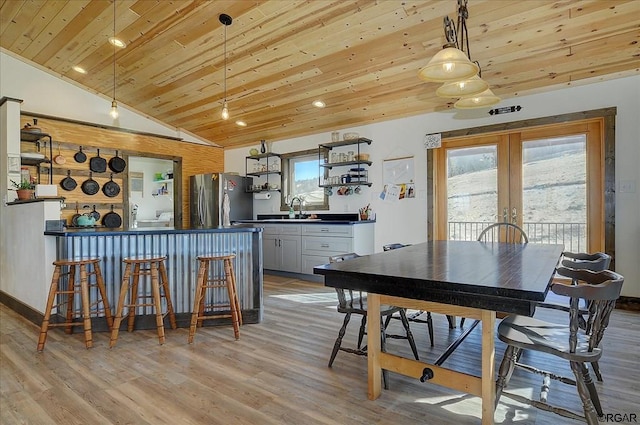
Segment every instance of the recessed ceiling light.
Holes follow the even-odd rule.
[[[117,38],[113,37],[109,37],[109,42],[113,45],[119,48],[124,48],[126,47],[126,43],[123,41]]]
[[[87,71],[83,68],[79,66],[73,66],[72,69],[77,72],[83,74],[87,74]]]
[[[237,122],[236,120],[236,125],[243,127],[246,127],[247,125],[247,123],[243,121],[239,120]]]
[[[327,105],[322,101],[320,100],[316,100],[312,102],[312,104],[313,106],[319,108],[323,108]]]

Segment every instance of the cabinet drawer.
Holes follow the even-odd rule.
[[[302,235],[320,235],[324,236],[326,235],[346,237],[351,237],[353,234],[353,225],[348,225],[315,224],[313,225],[302,225]]]
[[[293,224],[286,224],[284,225],[280,225],[279,228],[279,233],[282,235],[300,235],[301,233],[301,225]]]
[[[302,238],[302,255],[324,255],[327,259],[328,263],[328,257],[332,255],[342,254],[352,252],[353,246],[353,240],[349,238],[327,237],[313,236],[306,236]]]

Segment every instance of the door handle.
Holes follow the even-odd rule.
[[[508,222],[508,209],[509,208],[505,207],[503,209],[503,222]]]
[[[512,209],[512,224],[517,224],[517,210],[514,206]]]

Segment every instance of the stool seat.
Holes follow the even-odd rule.
[[[134,330],[136,310],[141,307],[151,307],[155,313],[157,331],[160,345],[165,343],[164,323],[164,317],[162,313],[161,298],[165,297],[171,329],[177,328],[174,310],[171,300],[165,263],[166,256],[133,256],[124,258],[122,261],[125,265],[118,303],[110,341],[110,348],[115,346],[118,338],[120,325],[123,318],[123,309],[127,307],[128,322],[127,329],[130,333]],[[140,275],[151,277],[151,295],[140,294]],[[144,302],[144,300],[149,298],[152,302]],[[128,295],[129,302],[125,303]]]
[[[194,300],[194,305],[192,313],[188,342],[192,344],[196,331],[196,327],[202,326],[204,320],[219,318],[231,318],[235,340],[239,339],[239,327],[242,323],[242,316],[240,304],[237,292],[233,261],[236,255],[227,253],[221,254],[200,255],[196,258],[199,264]],[[215,291],[225,287],[228,297],[228,303],[212,302],[205,302],[207,288]],[[219,276],[209,277],[211,263],[217,261],[222,261],[223,273]],[[225,311],[220,312],[219,310],[229,308],[229,314]],[[205,314],[206,311],[213,312],[210,314]]]
[[[156,262],[162,261],[166,260],[166,256],[134,256],[130,257],[127,257],[122,260],[125,263],[133,264],[137,263]]]
[[[72,259],[61,259],[53,262],[54,270],[36,351],[43,351],[46,341],[49,327],[65,327],[65,333],[71,334],[74,326],[82,325],[84,329],[85,343],[87,349],[93,347],[91,323],[91,313],[98,315],[104,313],[110,331],[113,325],[113,320],[99,263],[100,258],[76,258]],[[60,313],[60,308],[66,303],[65,321],[61,323],[50,323],[52,310],[56,309],[56,314]],[[98,287],[98,298],[93,303],[90,298],[89,287]],[[80,294],[81,304],[81,310],[78,315],[74,306],[75,294]],[[82,317],[82,322],[74,322],[76,315]],[[79,269],[80,282],[76,282],[77,269]],[[95,284],[90,284],[91,275],[95,276]],[[63,268],[68,268],[67,272],[63,274]],[[102,303],[102,310],[98,307]],[[87,268],[92,267],[92,271]]]

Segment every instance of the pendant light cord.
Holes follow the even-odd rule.
[[[116,47],[115,43],[116,35],[116,0],[113,0],[113,41],[114,39],[113,48],[113,99],[115,102],[116,94]]]
[[[227,100],[227,81],[226,83],[227,75],[227,45],[226,47],[227,39],[227,26],[225,23],[224,28],[224,102],[228,101]]]

